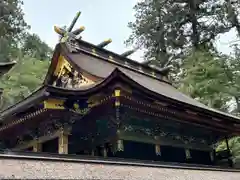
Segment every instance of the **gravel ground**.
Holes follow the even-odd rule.
[[[48,179],[52,178],[71,179],[69,178],[88,179],[108,179],[115,180],[113,179],[136,180],[177,180],[240,180],[240,172],[232,172],[210,171],[186,170],[181,169],[159,168],[148,167],[126,166],[113,165],[99,164],[95,164],[76,162],[69,162],[51,161],[41,160],[7,159],[0,159],[0,178],[44,178]]]

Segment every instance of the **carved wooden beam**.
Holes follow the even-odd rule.
[[[145,143],[154,144],[154,145],[158,144],[158,145],[178,147],[189,149],[193,149],[207,151],[212,151],[212,149],[210,146],[206,145],[202,145],[190,143],[186,144],[182,143],[169,139],[162,137],[158,137],[156,140],[155,138],[151,136],[147,136],[139,133],[133,132],[126,132],[120,131],[118,136],[119,136],[120,139],[125,140],[138,142]]]
[[[42,136],[37,138],[37,142],[39,143],[43,143],[47,141],[52,140],[59,137],[59,136],[61,132],[61,130],[57,130],[57,131],[51,134],[52,135],[48,135]],[[22,143],[24,144],[19,145],[12,149],[14,151],[22,150],[32,147],[36,146],[36,139],[34,140],[32,140],[28,142]]]

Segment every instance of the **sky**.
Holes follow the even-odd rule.
[[[54,32],[53,27],[55,25],[62,26],[69,25],[72,20],[78,11],[82,13],[75,27],[85,26],[86,30],[82,33],[83,39],[96,45],[106,39],[110,38],[114,41],[106,48],[120,54],[132,48],[127,46],[124,43],[131,33],[131,29],[127,27],[128,22],[135,20],[133,7],[138,0],[41,0],[37,1],[33,0],[23,0],[24,4],[23,8],[26,22],[31,26],[31,32],[39,35],[41,39],[54,48],[58,40],[58,35]],[[234,30],[221,36],[217,42],[217,47],[221,52],[229,54],[232,50],[228,47],[230,42],[233,41],[235,37]],[[143,51],[139,51],[131,56],[131,58],[138,61],[142,61]]]
[[[55,25],[63,26],[65,25],[69,25],[76,14],[79,10],[82,13],[78,21],[75,26],[75,28],[82,26],[85,26],[85,31],[82,33],[83,39],[96,45],[106,39],[110,38],[114,41],[106,47],[108,49],[117,53],[122,53],[126,51],[131,49],[131,47],[126,47],[124,41],[128,38],[131,33],[131,29],[127,27],[128,22],[135,20],[134,15],[133,6],[136,4],[137,0],[66,0],[42,0],[38,1],[32,0],[23,0],[24,4],[23,8],[25,15],[25,19],[27,23],[31,26],[31,32],[38,34],[42,40],[43,40],[52,47],[54,47],[58,40],[58,35],[54,32],[53,27]],[[143,52],[139,51],[134,54],[131,58],[137,60],[141,59],[142,53]]]

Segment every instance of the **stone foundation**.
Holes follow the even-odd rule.
[[[33,156],[29,157],[25,156],[7,155],[0,155],[0,178],[19,178],[23,179],[28,178],[39,178],[48,179],[52,178],[61,179],[107,179],[112,180],[116,179],[129,180],[167,180],[171,179],[178,180],[240,180],[240,171],[234,170],[231,171],[227,170],[225,171],[221,169],[217,170],[215,169],[209,169],[201,170],[184,168],[177,167],[173,168],[165,167],[149,167],[145,164],[141,165],[123,165],[123,163],[120,165],[108,163],[104,161],[98,160],[87,160],[60,158],[54,158],[56,157],[49,158],[37,156],[38,157]],[[94,161],[98,161],[97,163]]]

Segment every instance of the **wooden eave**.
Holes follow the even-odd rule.
[[[192,106],[186,103],[172,99],[157,93],[150,90],[138,83],[133,80],[120,70],[117,67],[109,76],[100,83],[95,86],[91,87],[90,89],[80,90],[74,90],[59,88],[52,88],[52,93],[53,91],[56,93],[63,94],[66,96],[79,96],[84,95],[84,94],[98,91],[112,83],[121,81],[132,87],[133,89],[137,89],[141,92],[146,96],[151,97],[151,99],[155,99],[161,102],[165,102],[171,105],[173,105],[177,107],[187,114],[190,111],[197,113],[194,115],[200,115],[199,118],[204,118],[200,116],[205,116],[207,110],[201,110],[201,108]],[[235,124],[240,127],[240,121],[238,117],[236,117],[232,118],[227,115],[223,114],[224,113],[221,114],[208,110],[209,119],[213,120],[209,123],[214,125],[214,123]],[[220,121],[215,121],[214,118],[218,118],[219,120]],[[191,116],[191,114],[188,115]]]
[[[47,97],[52,96],[56,96],[64,98],[67,98],[71,96],[88,96],[98,91],[102,88],[106,86],[113,78],[117,76],[118,71],[114,71],[110,76],[101,82],[95,84],[90,86],[86,86],[81,89],[74,90],[72,89],[68,89],[57,87],[56,87],[49,85],[44,85],[36,91],[29,96],[18,103],[0,112],[0,120],[2,120],[2,121],[10,116],[14,116],[16,114],[26,110],[31,107],[47,98]]]
[[[123,72],[117,68],[116,68],[110,75],[101,82],[96,84],[93,86],[86,87],[82,89],[76,90],[60,88],[46,85],[26,99],[19,103],[6,110],[1,113],[1,118],[3,119],[7,117],[12,116],[17,113],[25,110],[33,105],[33,104],[42,100],[48,96],[53,96],[65,98],[69,98],[71,96],[76,96],[80,97],[85,96],[89,96],[100,91],[120,82],[129,86],[133,89],[139,90],[143,94],[153,99],[159,100],[161,102],[165,102],[170,105],[173,104],[178,106],[182,109],[187,108],[184,110],[194,110],[192,107],[185,103],[178,101],[172,99],[159,94],[150,90],[138,83],[133,80],[127,75]],[[227,124],[232,125],[237,124],[235,132],[240,132],[240,130],[237,130],[240,126],[239,118],[230,118],[227,116],[217,113],[209,111],[214,115],[212,117],[220,116],[221,121],[216,122],[213,118],[209,125],[215,127],[214,123],[223,124]],[[198,107],[195,109],[199,111],[195,111],[201,115],[201,110],[200,112]],[[198,121],[198,125],[202,123]],[[192,123],[196,122],[193,119]],[[203,112],[206,113],[206,110]]]
[[[81,41],[79,49],[75,52],[68,52],[66,44],[61,44],[62,48],[62,52],[63,52],[67,60],[71,63],[76,67],[78,67],[95,76],[103,79],[107,79],[110,74],[117,68],[130,79],[140,85],[144,89],[148,90],[155,93],[150,93],[150,95],[158,96],[160,100],[162,96],[163,97],[180,108],[187,109],[191,112],[198,113],[204,116],[212,117],[216,118],[220,120],[225,119],[239,123],[240,118],[214,109],[207,106],[191,98],[177,90],[177,89],[168,83],[163,80],[155,78],[150,75],[146,75],[144,72],[140,72],[132,69],[125,66],[121,66],[111,61],[109,61],[108,56],[102,57],[104,56],[95,52],[95,56],[90,50],[93,45]],[[88,46],[88,48],[83,49],[84,45]],[[106,51],[105,49],[101,51]]]

